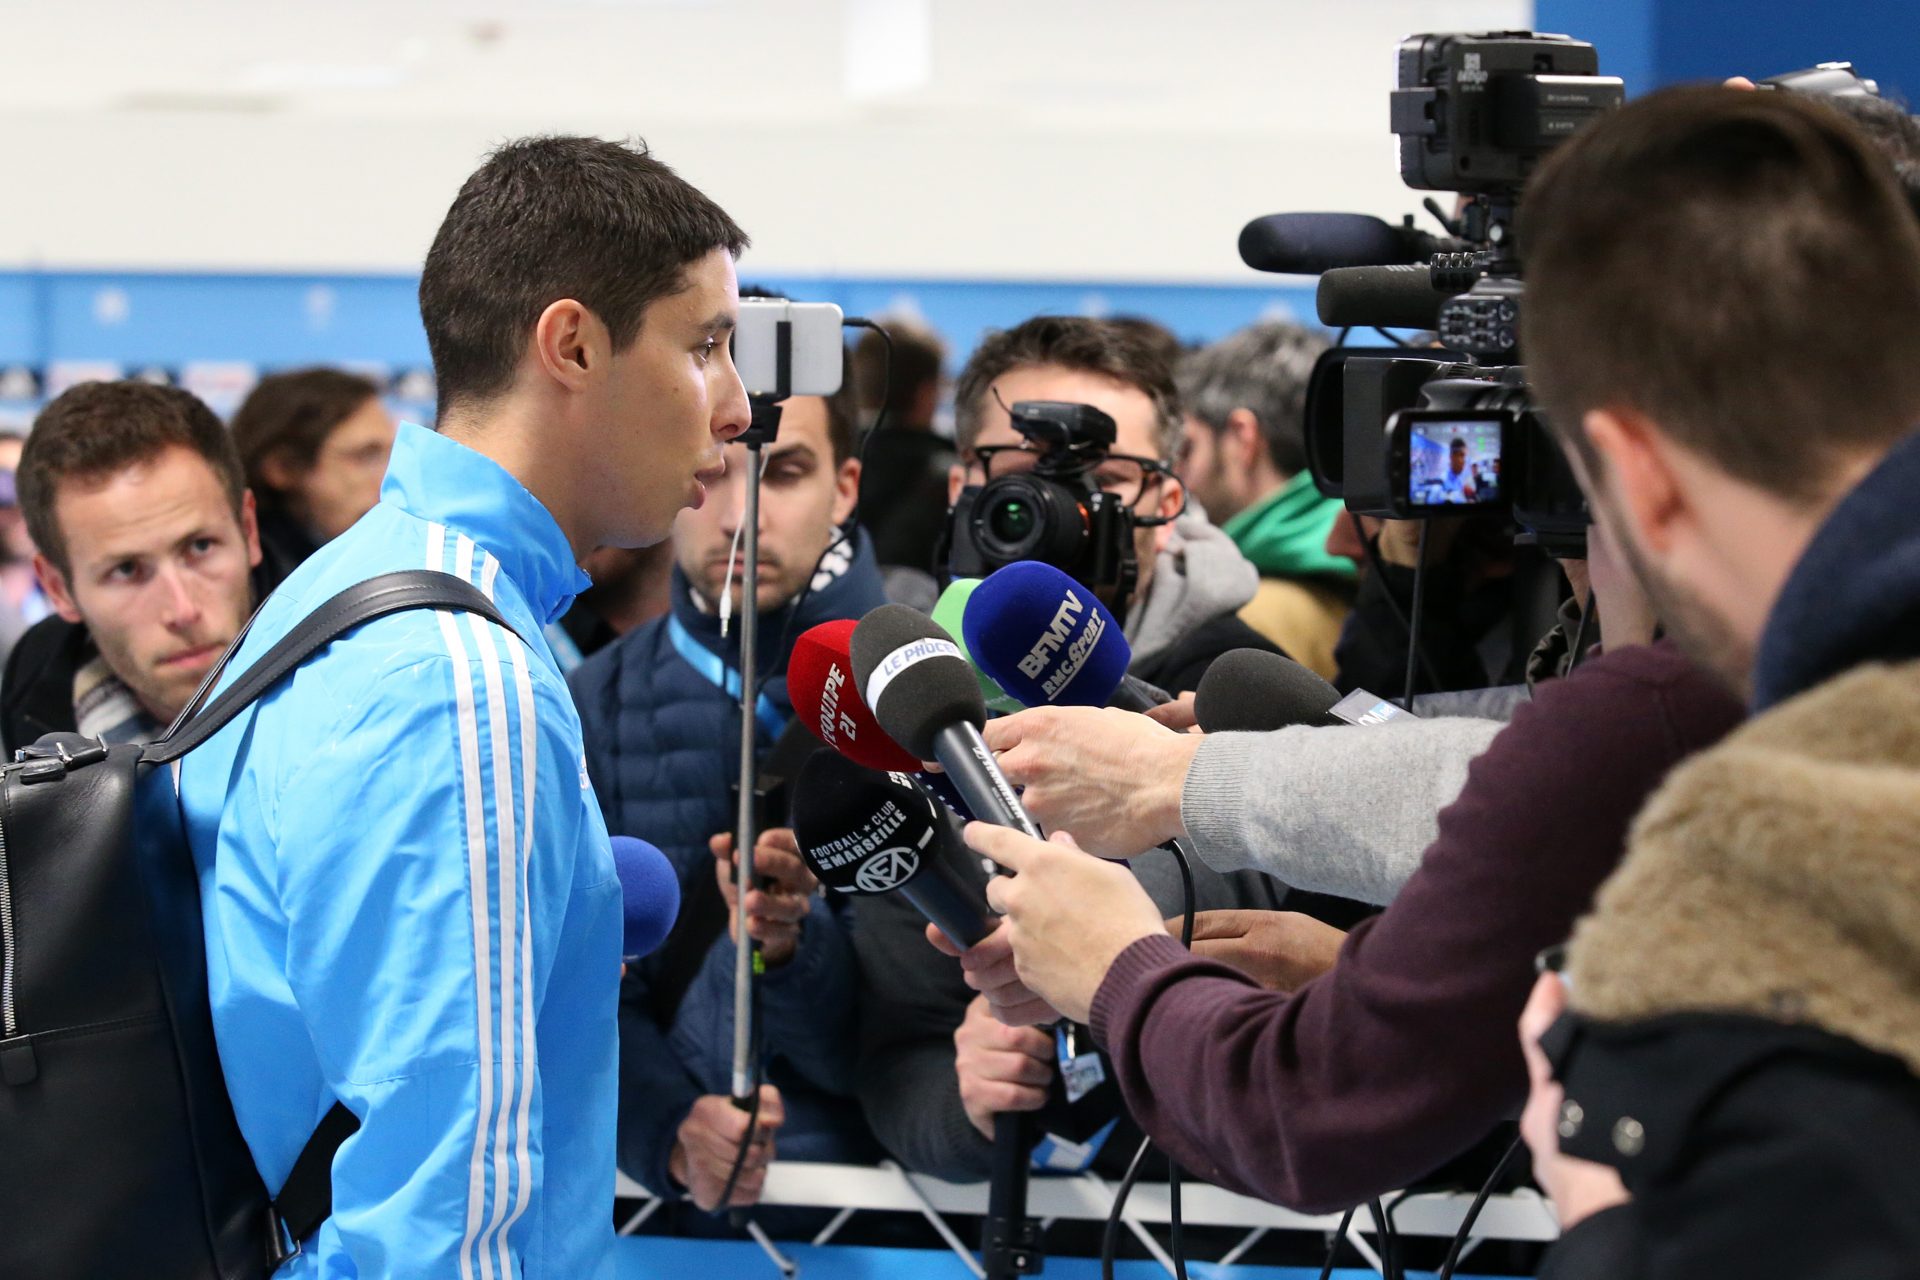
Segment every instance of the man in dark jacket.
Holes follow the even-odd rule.
[[[1132,647],[1131,673],[1172,693],[1192,690],[1213,658],[1236,648],[1275,648],[1237,616],[1259,587],[1259,573],[1227,536],[1187,503],[1185,490],[1170,468],[1184,420],[1171,370],[1155,343],[1135,326],[1079,317],[1041,316],[984,337],[958,378],[955,399],[956,440],[961,457],[948,476],[950,507],[967,487],[1033,465],[1033,455],[1020,449],[1025,439],[1013,428],[1008,408],[1021,401],[1062,401],[1092,405],[1114,419],[1116,435],[1109,458],[1095,473],[1095,482],[1127,504],[1143,524],[1134,531],[1139,578],[1128,600],[1108,599]]]
[[[679,870],[683,906],[675,930],[661,950],[629,969],[622,996],[619,1161],[625,1172],[659,1195],[686,1190],[701,1209],[715,1209],[746,1133],[747,1117],[729,1101],[735,946],[730,937],[732,828],[739,737],[736,610],[742,593],[735,545],[744,499],[747,449],[730,445],[727,476],[702,508],[683,513],[675,528],[672,612],[626,634],[580,666],[570,679],[587,741],[587,766],[611,832],[647,839],[663,850]],[[768,886],[748,896],[749,931],[763,946],[762,1026],[768,1066],[754,1146],[729,1203],[756,1201],[776,1142],[783,1158],[820,1160],[864,1159],[875,1154],[851,1095],[855,969],[842,899],[820,902],[787,829],[771,829],[756,844],[756,868]],[[765,677],[755,717],[763,754],[788,731],[793,712],[783,675],[794,638],[819,621],[858,617],[885,600],[865,534],[842,532],[855,504],[859,465],[851,454],[853,415],[850,389],[831,398],[797,397],[787,402],[777,440],[766,449],[761,504],[759,670]],[[689,1215],[684,1230],[713,1229]]]
[[[1849,1277],[1913,1275],[1920,1255],[1920,1075],[1920,669],[1920,540],[1912,516],[1920,451],[1920,232],[1890,167],[1836,111],[1795,95],[1692,88],[1651,95],[1594,124],[1540,168],[1522,211],[1531,278],[1524,338],[1538,389],[1596,511],[1599,533],[1623,551],[1678,639],[1748,695],[1754,717],[1724,743],[1676,772],[1638,820],[1625,860],[1572,940],[1568,984],[1543,976],[1522,1026],[1535,1088],[1523,1127],[1568,1232],[1543,1272],[1558,1277]]]
[[[114,743],[151,740],[177,714],[280,573],[264,565],[253,503],[234,443],[216,416],[188,392],[136,382],[86,383],[59,396],[41,412],[21,458],[18,480],[21,509],[39,552],[35,566],[56,612],[26,631],[9,656],[0,690],[0,724],[7,757],[48,732],[76,731]]]

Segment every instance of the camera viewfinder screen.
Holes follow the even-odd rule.
[[[1500,483],[1502,423],[1490,420],[1426,420],[1411,422],[1409,436],[1408,502],[1415,506],[1480,505],[1498,500]]]

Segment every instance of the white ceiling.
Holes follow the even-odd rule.
[[[1181,278],[1230,275],[1232,259],[1183,251],[1173,243],[1217,197],[1222,228],[1274,207],[1416,208],[1418,198],[1399,187],[1386,122],[1394,42],[1409,31],[1525,26],[1531,0],[1350,0],[1343,5],[1284,0],[396,0],[201,0],[0,4],[0,138],[12,138],[15,167],[41,176],[0,206],[0,260],[172,265],[397,266],[412,264],[461,174],[491,139],[556,128],[642,136],[740,215],[772,263],[797,269],[1021,275],[1069,273]],[[1034,222],[1076,228],[1043,253],[1006,242]],[[860,228],[861,210],[878,207],[895,216],[918,203],[917,227]],[[301,235],[256,233],[263,211],[294,210]],[[347,200],[338,186],[372,185]]]

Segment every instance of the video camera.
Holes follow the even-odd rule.
[[[1277,215],[1252,221],[1241,235],[1242,258],[1259,270],[1320,272],[1316,306],[1322,323],[1332,327],[1431,330],[1438,344],[1423,348],[1336,347],[1323,354],[1310,377],[1305,410],[1308,464],[1317,488],[1359,514],[1404,520],[1491,510],[1508,510],[1522,537],[1561,557],[1583,555],[1589,517],[1585,498],[1529,391],[1517,343],[1524,289],[1513,220],[1520,192],[1540,160],[1585,123],[1624,102],[1623,82],[1600,74],[1594,46],[1562,35],[1498,32],[1414,35],[1401,42],[1389,123],[1399,139],[1401,179],[1415,189],[1457,192],[1468,200],[1457,221],[1442,217],[1452,241],[1355,215]],[[1768,78],[1756,87],[1830,96],[1878,96],[1878,86],[1842,61]]]
[[[1451,231],[1460,239],[1415,265],[1336,267],[1323,273],[1316,301],[1322,322],[1339,328],[1390,327],[1433,330],[1439,346],[1424,349],[1336,347],[1323,355],[1310,378],[1306,406],[1307,455],[1316,486],[1357,513],[1400,519],[1508,509],[1524,535],[1558,555],[1582,555],[1588,516],[1584,498],[1529,394],[1517,349],[1523,290],[1513,221],[1520,191],[1539,160],[1580,126],[1625,100],[1621,80],[1600,75],[1593,45],[1558,35],[1498,32],[1468,35],[1431,34],[1408,37],[1398,49],[1398,84],[1391,97],[1391,127],[1400,140],[1400,176],[1411,188],[1458,192],[1469,200]]]
[[[1155,476],[1138,461],[1112,454],[1117,425],[1107,413],[1087,404],[1049,401],[1019,401],[1008,409],[1013,427],[1027,444],[979,450],[987,482],[963,488],[948,519],[946,564],[952,577],[983,577],[1008,564],[1028,560],[1051,564],[1105,597],[1116,614],[1122,616],[1139,577],[1134,529],[1166,523],[1168,517],[1139,515],[1134,508],[1140,495],[1109,491],[1097,473],[1116,464],[1141,472],[1119,486],[1151,484]]]

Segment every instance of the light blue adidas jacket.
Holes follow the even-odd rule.
[[[412,424],[401,426],[378,506],[300,567],[264,605],[229,680],[322,601],[363,578],[405,567],[449,570],[485,590],[523,639],[471,615],[420,610],[377,620],[340,639],[182,763],[181,797],[202,887],[215,1035],[239,1122],[265,1181],[276,1193],[314,1127],[337,1098],[363,1122],[333,1162],[334,1214],[282,1274],[302,1277],[575,1278],[611,1276],[621,904],[606,832],[586,775],[579,719],[541,631],[586,583],[553,516],[502,468],[465,447]]]

